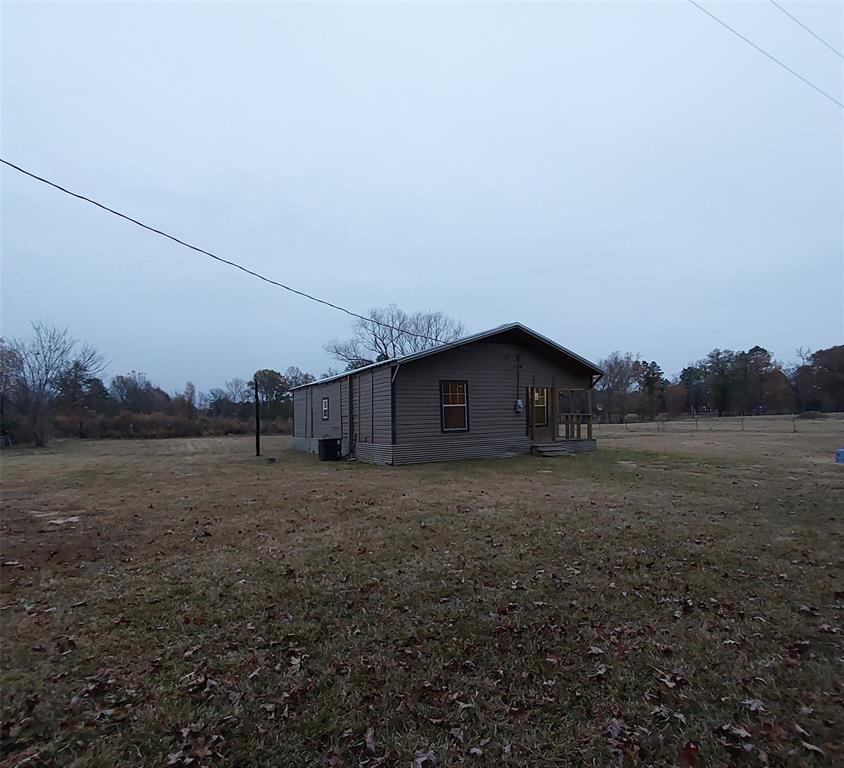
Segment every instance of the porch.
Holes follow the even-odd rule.
[[[528,388],[528,434],[532,442],[531,453],[541,456],[554,456],[594,450],[598,447],[593,435],[593,418],[591,396],[591,389],[561,389],[554,387]]]

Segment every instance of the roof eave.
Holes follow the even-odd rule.
[[[330,383],[348,376],[387,365],[400,365],[411,362],[446,351],[447,349],[465,345],[513,330],[519,330],[585,366],[600,377],[604,376],[604,371],[597,365],[539,333],[518,322],[512,322],[450,342],[401,357],[377,362],[330,377],[291,388],[291,392],[307,387]]]

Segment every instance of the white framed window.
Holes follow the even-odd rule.
[[[441,408],[441,427],[443,432],[457,432],[469,430],[468,396],[468,381],[445,380],[440,382]]]
[[[322,410],[322,420],[327,421],[329,418],[329,398],[324,397],[321,404]]]

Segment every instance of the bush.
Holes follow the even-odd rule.
[[[250,419],[242,419],[219,416],[196,416],[192,418],[185,414],[169,414],[161,412],[140,413],[124,410],[114,415],[102,414],[80,418],[76,416],[60,416],[55,419],[53,426],[61,436],[94,439],[154,439],[176,437],[216,436],[250,434],[254,433],[254,422]],[[262,434],[292,434],[292,419],[280,417],[275,419],[262,421]]]

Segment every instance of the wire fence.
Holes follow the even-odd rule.
[[[596,438],[622,437],[627,434],[740,433],[740,432],[781,434],[786,433],[801,433],[839,435],[844,436],[844,414],[824,414],[820,417],[810,418],[799,415],[725,417],[705,416],[695,418],[659,419],[652,421],[635,421],[618,424],[596,423],[594,429]]]

